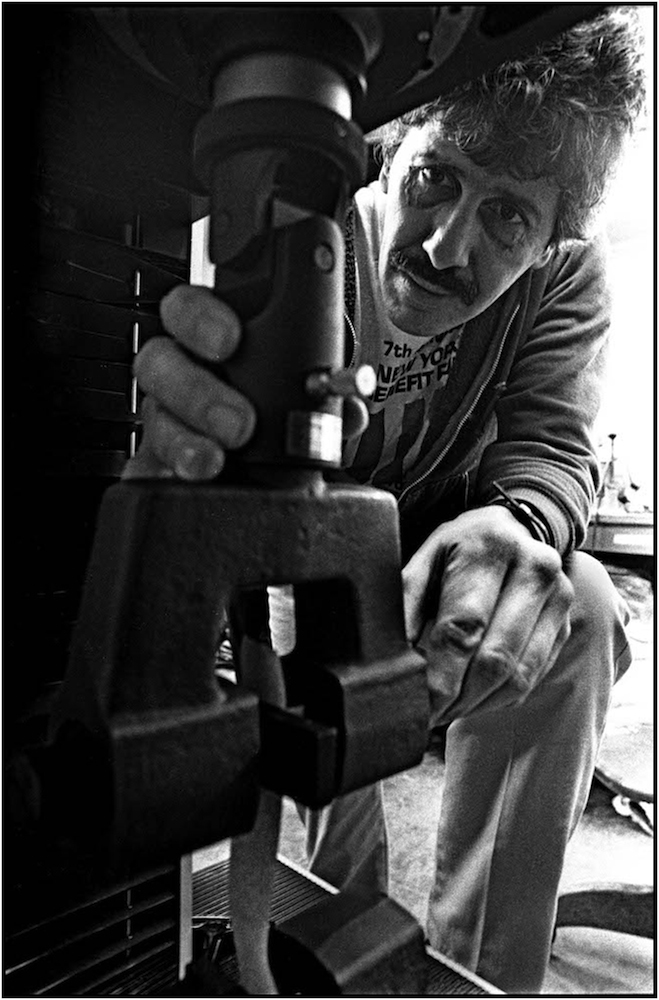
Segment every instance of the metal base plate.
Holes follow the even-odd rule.
[[[302,913],[327,898],[328,891],[320,884],[281,860],[277,863],[271,913],[274,924],[280,923]],[[228,890],[229,862],[225,860],[198,871],[193,876],[193,916],[212,916],[219,919],[227,919],[229,915]],[[469,973],[426,953],[426,996],[484,995],[501,994],[498,990]],[[218,961],[218,970],[222,978],[233,982],[235,990],[239,990],[236,980],[237,969],[234,956],[230,955]]]

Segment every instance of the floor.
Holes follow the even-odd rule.
[[[649,824],[653,821],[653,806],[644,805],[640,817],[643,824],[626,814],[626,802],[598,782],[594,783],[586,812],[570,844],[560,890],[564,892],[585,885],[619,883],[652,886],[654,875],[654,841]],[[428,889],[432,878],[435,833],[441,800],[444,765],[441,753],[431,747],[420,766],[385,781],[385,796],[391,848],[391,895],[424,923]],[[561,928],[558,932],[543,991],[547,995],[609,996],[614,995],[657,996],[654,978],[654,941],[626,935],[581,928]],[[635,577],[614,580],[625,595],[632,612],[630,632],[634,656],[633,666],[615,688],[609,726],[612,731],[640,721],[652,726],[654,698],[653,605],[649,584]],[[285,803],[280,852],[298,864],[304,864],[303,830],[292,802]],[[212,863],[218,856],[218,848],[210,848],[195,856],[195,868]],[[644,763],[647,784],[653,789],[654,754],[648,755]]]

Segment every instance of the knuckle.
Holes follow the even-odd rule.
[[[530,540],[529,546],[524,552],[520,563],[530,581],[538,581],[543,590],[548,590],[561,586],[561,580],[564,576],[561,559],[557,551],[544,543]]]
[[[478,535],[466,536],[461,543],[461,547],[464,554],[469,562],[478,563],[491,559],[498,547],[500,541],[495,533],[488,530]]]
[[[522,540],[516,531],[516,522],[511,526],[505,522],[500,526],[489,524],[483,534],[481,542],[485,557],[489,561],[510,563],[517,562],[523,549]]]
[[[547,655],[540,652],[535,653],[527,651],[526,658],[518,662],[510,678],[510,682],[513,688],[521,694],[525,695],[535,688],[545,671],[547,662]]]
[[[515,548],[510,539],[488,526],[483,531],[469,535],[464,535],[456,540],[453,552],[460,564],[470,569],[481,567],[488,567],[510,563],[515,553]]]
[[[512,514],[504,507],[500,505],[493,505],[487,509],[489,515],[483,526],[483,534],[491,539],[493,543],[503,545],[507,548],[516,549],[520,546],[520,539],[524,538],[527,533]]]
[[[482,638],[484,627],[481,621],[473,618],[456,618],[438,620],[430,634],[430,644],[435,649],[449,649],[461,653],[471,653],[478,648]]]
[[[463,685],[467,668],[466,664],[447,658],[445,652],[438,656],[431,651],[426,657],[426,677],[428,690],[430,695],[433,712],[437,711],[440,707],[444,708],[459,695]]]
[[[510,675],[509,682],[513,688],[522,698],[531,692],[536,685],[538,677],[537,671],[522,664]]]
[[[517,661],[510,651],[501,647],[496,648],[482,648],[474,658],[474,667],[483,679],[498,683],[512,678],[516,675]]]
[[[549,579],[554,579],[564,575],[562,569],[562,561],[558,552],[553,548],[542,543],[537,543],[539,547],[536,552],[536,558],[540,573],[545,575]]]

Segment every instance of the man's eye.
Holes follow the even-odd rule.
[[[453,197],[457,194],[457,186],[454,178],[441,167],[433,164],[413,168],[407,178],[406,189],[409,204],[419,208],[431,207],[443,201]]]
[[[527,219],[515,205],[508,202],[491,202],[485,206],[485,212],[486,226],[495,238],[506,246],[512,247],[524,238],[527,230]]]
[[[418,175],[420,182],[429,185],[441,185],[450,182],[448,175],[444,169],[436,165],[430,165],[418,168]]]
[[[516,207],[512,204],[504,202],[496,203],[493,207],[494,211],[499,215],[502,221],[515,224],[524,223],[525,219]]]

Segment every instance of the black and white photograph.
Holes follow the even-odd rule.
[[[2,2],[4,112],[3,997],[656,996],[655,718],[656,262],[655,4],[28,3]]]

